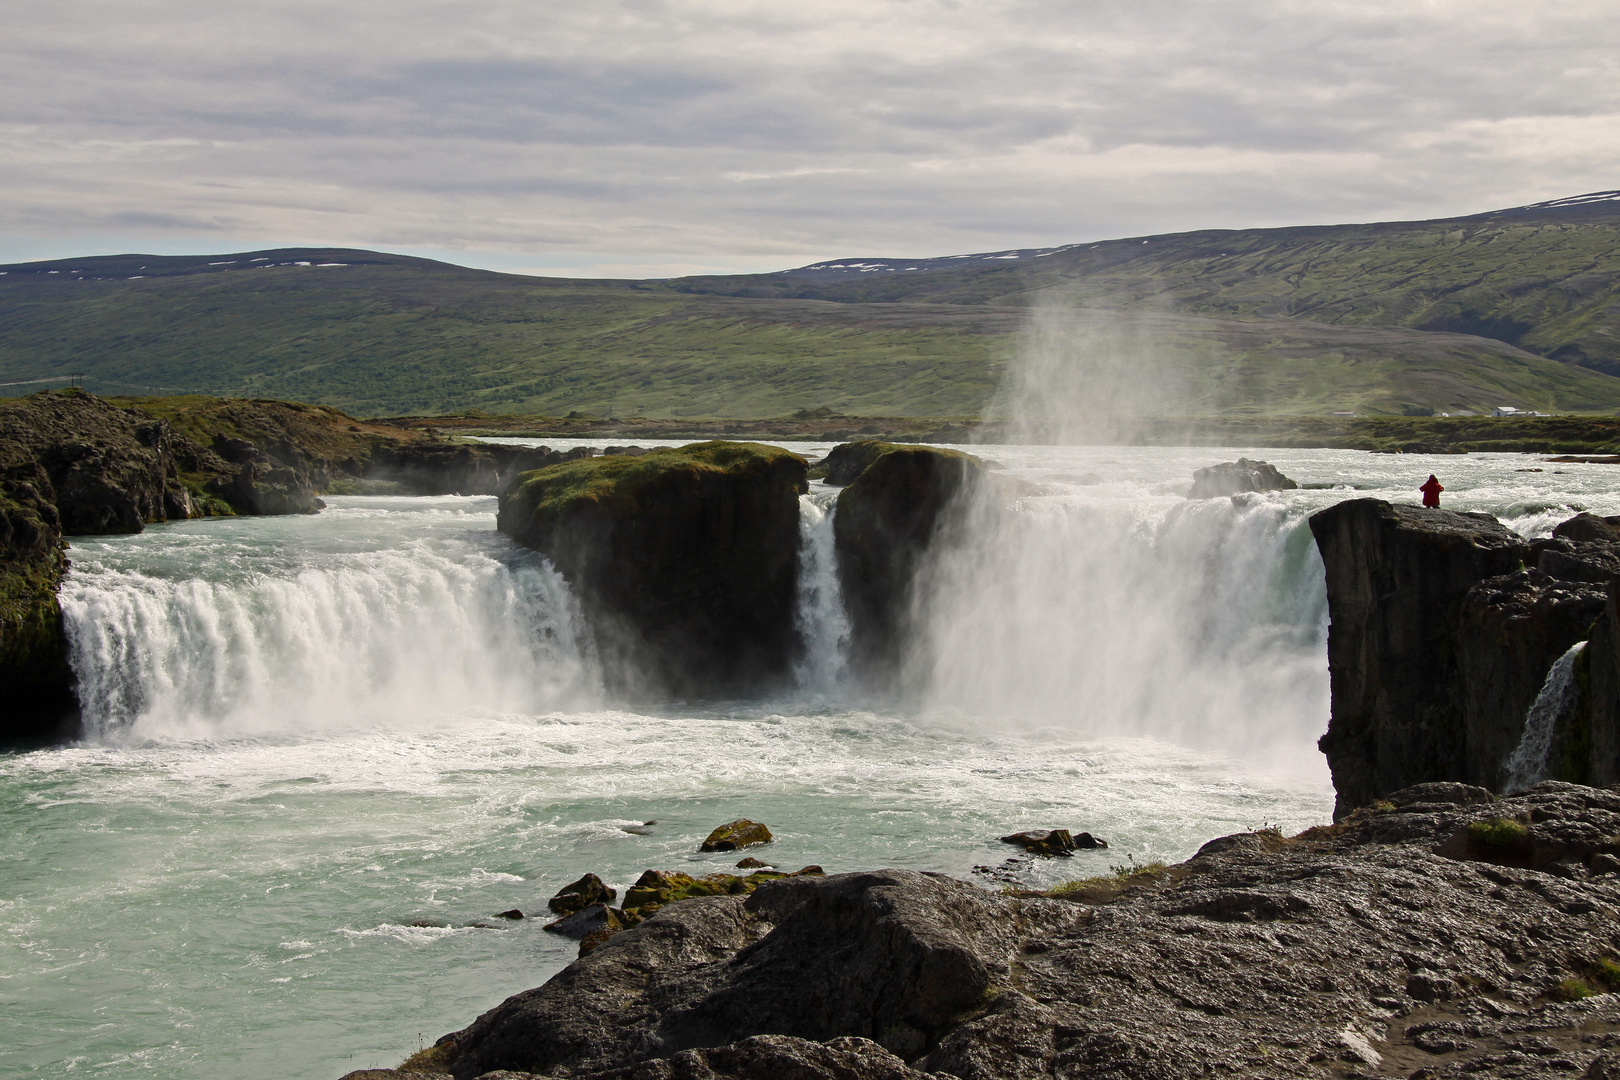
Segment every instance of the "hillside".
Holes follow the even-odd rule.
[[[1141,307],[1234,318],[1284,317],[1345,326],[1383,326],[1486,336],[1544,356],[1620,375],[1620,190],[1464,217],[1429,221],[1251,230],[1215,230],[933,260],[844,259],[769,275],[687,279],[675,284],[684,291],[725,295],[813,298],[844,302],[1027,303],[1049,294],[1064,302],[1108,309]]]
[[[1180,234],[1038,250],[919,260],[842,259],[776,274],[638,282],[547,279],[478,271],[426,260],[345,249],[295,249],[190,257],[119,256],[0,266],[0,385],[0,393],[25,393],[75,374],[95,393],[201,393],[298,399],[368,415],[467,412],[765,418],[825,406],[853,416],[971,416],[1008,407],[995,393],[1011,363],[1035,397],[1060,409],[1141,410],[1163,414],[1287,416],[1470,410],[1505,404],[1546,411],[1620,411],[1620,340],[1616,334],[1620,202],[1595,197],[1444,221]],[[1062,367],[1069,393],[1055,396],[1026,376],[1041,365]]]

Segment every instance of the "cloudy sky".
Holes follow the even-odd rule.
[[[373,247],[504,269],[641,276],[783,268],[830,256],[950,254],[1197,228],[1377,220],[1459,214],[1620,186],[1620,17],[1612,0],[880,0],[0,0],[0,262],[114,251],[208,252],[300,243]]]

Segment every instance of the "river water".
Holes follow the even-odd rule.
[[[709,873],[736,861],[694,850],[711,827],[743,815],[768,822],[778,838],[763,854],[783,868],[927,868],[998,885],[979,865],[1034,885],[1105,872],[1113,865],[1184,858],[1213,836],[1272,823],[1291,831],[1329,819],[1333,795],[1314,741],[1328,721],[1323,572],[1304,521],[1311,512],[1358,493],[1408,500],[1431,470],[1447,484],[1447,506],[1490,511],[1529,537],[1582,509],[1620,514],[1613,466],[1553,465],[1522,454],[1432,458],[1323,451],[993,446],[973,449],[1044,488],[943,568],[929,589],[925,639],[900,697],[864,700],[847,679],[825,488],[804,499],[799,624],[808,643],[797,690],[776,700],[681,704],[633,713],[602,696],[569,590],[542,560],[494,532],[494,498],[333,498],[317,517],[175,522],[135,536],[75,539],[63,597],[90,734],[78,745],[0,753],[0,1076],[323,1078],[400,1058],[568,963],[576,944],[492,915],[511,908],[542,914],[546,897],[587,870],[622,888],[648,867]],[[1182,497],[1193,469],[1242,454],[1266,459],[1314,489],[1191,503]],[[1109,839],[1110,850],[1008,868],[1004,832],[1057,825]],[[818,457],[827,444],[786,444]]]

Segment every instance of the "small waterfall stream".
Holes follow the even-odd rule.
[[[833,525],[838,491],[817,491],[800,496],[800,564],[797,588],[796,625],[805,649],[795,668],[796,683],[802,692],[823,697],[835,694],[847,674],[850,627],[843,604],[838,577]]]
[[[1527,712],[1524,729],[1520,742],[1504,764],[1504,791],[1511,794],[1522,791],[1547,778],[1550,752],[1559,720],[1568,713],[1575,702],[1577,688],[1574,679],[1574,665],[1588,643],[1583,641],[1572,646],[1552,665],[1536,698]]]

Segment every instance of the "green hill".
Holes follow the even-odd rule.
[[[1009,363],[1058,341],[1061,377],[1100,363],[1102,377],[1142,387],[1165,409],[1207,415],[1302,415],[1477,410],[1501,403],[1547,411],[1619,411],[1620,203],[1601,199],[1430,222],[1189,233],[976,257],[825,264],[776,274],[638,282],[547,279],[472,270],[420,259],[343,249],[292,249],[194,257],[115,256],[0,266],[0,379],[5,393],[24,393],[76,375],[98,394],[192,392],[305,400],[371,416],[468,411],[670,417],[764,417],[824,406],[850,415],[969,416],[999,407],[995,392]],[[1096,408],[1120,408],[1117,397],[1100,396]],[[1026,334],[1033,308],[1040,333]]]

